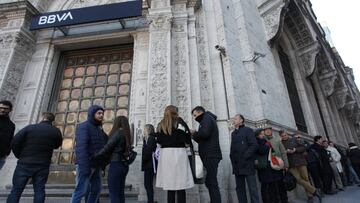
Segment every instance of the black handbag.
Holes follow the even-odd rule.
[[[289,172],[287,172],[289,171],[285,172],[284,179],[283,177],[284,186],[286,190],[287,191],[291,191],[295,189],[296,187],[297,182],[295,177]]]
[[[132,164],[135,160],[137,155],[137,153],[138,152],[134,151],[134,147],[132,146],[130,150],[128,151],[127,156],[123,156],[122,163],[123,161],[124,165],[128,166]]]

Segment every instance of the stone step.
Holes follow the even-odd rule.
[[[49,198],[47,197],[45,201],[47,203],[68,203],[70,202],[70,198]],[[138,199],[130,198],[126,198],[126,203],[145,203],[147,202],[142,202],[136,200]],[[22,197],[20,201],[22,203],[33,203],[33,199],[31,198]],[[110,203],[110,200],[107,198],[101,198],[100,201],[100,203]],[[4,203],[6,202],[6,198],[0,198],[0,203]],[[84,199],[83,202],[84,203],[85,203]]]
[[[47,198],[70,198],[76,186],[67,184],[66,185],[56,184],[57,185],[50,184],[45,186],[46,194]],[[138,191],[134,189],[133,189],[132,185],[126,185],[125,188],[125,194],[126,198],[131,198],[136,199],[138,195]],[[27,185],[22,194],[22,197],[27,198],[32,198],[33,196],[33,189],[32,185]],[[0,199],[2,198],[6,198],[10,192],[13,186],[9,185],[2,190],[0,190]],[[109,198],[109,193],[108,186],[103,184],[103,188],[101,193],[101,197],[105,198]]]

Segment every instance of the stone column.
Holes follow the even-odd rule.
[[[148,19],[150,22],[150,33],[149,48],[148,81],[147,116],[146,121],[154,125],[157,125],[159,121],[163,116],[163,112],[166,106],[171,103],[171,33],[172,13],[171,11],[170,0],[153,0],[151,3],[151,8],[149,11]]]
[[[28,2],[18,2],[14,3],[0,4],[1,19],[0,24],[0,95],[0,99],[6,99],[15,102],[17,94],[23,75],[27,63],[34,51],[35,40],[33,34],[28,29],[30,19],[33,14],[37,12]]]
[[[198,48],[196,36],[196,29],[195,24],[196,18],[194,14],[194,9],[192,8],[188,8],[188,13],[189,17],[188,22],[188,29],[189,57],[189,62],[191,85],[191,99],[192,107],[196,106],[201,104],[201,100],[200,81],[200,69],[198,60],[198,56],[197,54]]]
[[[20,85],[22,84],[24,72],[34,51],[35,43],[34,34],[28,30],[30,17],[38,11],[27,1],[19,1],[17,2],[0,4],[0,80],[0,100],[4,99],[9,100],[14,104],[14,113],[17,108],[16,102],[18,99]],[[16,161],[15,157],[11,155],[7,160],[6,164],[0,172],[1,181],[0,182],[0,188],[12,183],[11,180]],[[17,130],[21,127],[14,119],[15,112],[11,119],[15,122]]]
[[[187,0],[181,0],[179,1],[175,1],[172,8],[173,14],[173,26],[171,37],[172,62],[171,79],[172,83],[171,87],[172,97],[172,103],[178,107],[180,116],[188,123],[191,123],[191,103],[190,78],[189,51],[188,28],[188,17],[186,5]]]
[[[325,99],[326,97],[322,91],[321,86],[318,79],[315,74],[311,77],[311,79],[314,84],[314,90],[318,96],[318,100],[320,108],[319,111],[321,111],[323,115],[324,121],[326,126],[322,126],[327,129],[328,137],[329,135],[330,139],[334,140],[336,136],[335,133],[331,120],[329,110],[328,112],[328,107]],[[320,130],[321,129],[318,129],[318,133]]]
[[[146,30],[146,32],[139,32],[133,35],[134,39],[134,50],[133,67],[132,76],[131,91],[130,110],[129,119],[130,123],[134,125],[134,142],[135,148],[138,153],[138,157],[135,161],[130,167],[129,173],[127,177],[127,182],[132,183],[133,187],[139,188],[139,195],[138,199],[142,201],[146,200],[146,192],[143,185],[144,181],[143,174],[141,171],[142,141],[143,132],[143,128],[146,123],[146,105],[148,77],[148,61],[149,39],[149,34]],[[138,137],[142,137],[139,140]]]

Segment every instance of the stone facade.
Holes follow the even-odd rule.
[[[133,43],[133,62],[128,113],[130,122],[134,127],[134,144],[140,153],[142,144],[137,138],[142,136],[142,126],[146,123],[157,125],[166,105],[173,104],[179,107],[180,114],[192,127],[197,127],[190,113],[192,106],[201,105],[218,115],[218,124],[220,131],[220,142],[224,157],[220,164],[218,176],[223,202],[237,202],[234,182],[229,161],[230,131],[229,118],[237,113],[242,113],[251,127],[270,125],[276,130],[285,129],[292,133],[296,131],[299,124],[296,112],[300,108],[304,118],[306,129],[303,133],[307,138],[320,134],[345,147],[350,141],[360,144],[360,95],[355,83],[352,70],[344,64],[336,50],[329,45],[325,38],[324,33],[312,11],[310,1],[302,0],[143,0],[143,16],[136,20],[137,24],[132,26],[130,21],[121,29],[114,29],[121,26],[118,21],[102,22],[68,27],[68,35],[64,35],[59,29],[29,30],[29,23],[32,16],[39,12],[46,12],[123,2],[127,0],[71,0],[61,1],[37,0],[21,1],[5,0],[0,3],[0,99],[8,99],[16,104],[11,118],[16,124],[18,130],[30,123],[36,123],[41,112],[52,108],[57,96],[55,92],[64,52],[71,50],[98,48]],[[139,199],[145,199],[139,159],[131,167],[127,180],[139,193]],[[289,91],[280,51],[286,53],[300,105],[295,108],[292,102],[294,93]],[[209,197],[203,184],[188,192],[188,197],[191,202],[209,202]],[[10,156],[0,176],[6,178],[0,182],[1,188],[11,183],[11,177],[16,160]],[[164,200],[166,194],[158,192],[158,200]],[[216,45],[224,49],[217,50]]]

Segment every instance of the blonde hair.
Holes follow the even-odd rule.
[[[170,105],[166,107],[164,113],[164,117],[159,124],[158,129],[160,131],[167,135],[171,135],[173,129],[176,125],[177,124],[179,115],[178,114],[178,109],[176,106]]]

